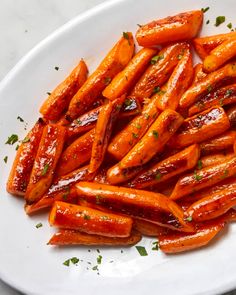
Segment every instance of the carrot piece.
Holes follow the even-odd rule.
[[[219,107],[213,107],[201,113],[186,119],[184,121],[177,133],[172,137],[169,143],[169,146],[179,148],[185,147],[194,143],[199,143],[222,133],[230,128],[230,123],[228,118],[223,108]]]
[[[92,149],[91,157],[89,167],[89,171],[92,173],[98,170],[98,169],[101,165],[103,161],[108,144],[111,134],[113,126],[118,116],[123,103],[125,98],[125,94],[119,98],[116,99],[112,102],[108,102],[103,108],[99,114],[95,130],[95,134]]]
[[[139,189],[141,188],[150,187],[150,186],[167,180],[174,176],[178,175],[196,166],[197,162],[199,158],[200,152],[199,146],[195,144],[181,151],[180,152],[153,165],[148,169],[142,172],[131,182],[131,186]]]
[[[133,37],[131,33],[125,33],[123,37],[120,39],[106,56],[95,71],[87,80],[84,84],[74,96],[71,101],[66,116],[67,119],[72,120],[87,111],[88,109],[99,96],[105,88],[115,76],[118,73],[126,66],[132,57],[134,50],[134,44]]]
[[[205,58],[203,62],[204,70],[208,72],[212,72],[216,70],[236,55],[236,37],[225,41],[210,52],[210,54]]]
[[[234,152],[236,155],[236,140],[235,140],[233,148],[234,148]]]
[[[51,185],[54,174],[55,169],[63,148],[65,135],[65,127],[53,124],[48,124],[44,129],[39,145],[37,153],[31,173],[29,183],[25,195],[25,199],[27,204],[31,204],[37,202],[46,192]]]
[[[219,182],[224,179],[228,178],[236,174],[236,156],[224,162],[216,165],[203,168],[203,169],[196,170],[192,173],[180,177],[172,193],[170,199],[174,200],[178,199],[204,188],[209,187]]]
[[[92,129],[77,139],[63,151],[59,162],[57,168],[56,172],[57,176],[60,176],[65,175],[76,169],[80,167],[84,164],[89,161],[91,156],[92,146],[94,139],[95,133],[95,129]]]
[[[229,85],[220,88],[203,96],[203,97],[190,107],[188,112],[189,116],[191,116],[209,108],[213,106],[223,106],[236,103],[236,84],[231,84],[233,85]]]
[[[166,109],[168,110],[163,111],[151,126],[143,137],[141,141],[138,142],[120,162],[120,166],[123,168],[128,168],[142,165],[147,162],[156,154],[161,151],[166,143],[176,131],[179,127],[183,121],[183,119],[180,114],[172,110]]]
[[[70,204],[64,202],[56,201],[53,206],[49,216],[49,222],[51,226],[55,226],[61,228],[78,230],[90,234],[94,234],[106,236],[111,237],[127,237],[130,235],[133,222],[131,218],[111,213],[105,213],[91,208]]]
[[[103,184],[87,182],[79,182],[76,186],[78,196],[83,196],[83,198],[89,202],[97,204],[101,206],[118,212],[154,222],[159,225],[171,228],[189,231],[194,229],[185,221],[182,209],[174,202],[167,197],[161,194],[152,192],[123,187],[119,187]]]
[[[232,152],[224,154],[216,153],[218,154],[211,154],[203,157],[199,160],[200,162],[198,163],[202,163],[199,165],[203,168],[214,165],[221,163],[234,157],[234,153],[230,153]]]
[[[42,135],[45,124],[43,120],[40,117],[34,126],[27,135],[18,149],[11,169],[8,179],[6,187],[7,191],[12,194],[19,196],[24,196],[29,182],[31,170],[32,170],[35,157],[37,153],[38,146]]]
[[[136,84],[131,92],[130,97],[137,97],[141,102],[145,98],[149,97],[155,92],[157,88],[162,86],[168,79],[172,71],[179,61],[180,56],[185,49],[187,45],[186,43],[175,43],[177,44],[172,44],[162,49],[157,55],[152,58],[150,66],[146,70]]]
[[[88,70],[85,63],[81,58],[81,60],[74,70],[70,74],[65,80],[56,87],[44,102],[40,109],[40,113],[48,120],[58,120],[62,114],[67,108],[72,98],[87,79]]]
[[[51,245],[63,246],[67,245],[78,245],[105,246],[130,246],[134,245],[140,241],[142,237],[140,233],[132,231],[129,237],[109,237],[105,236],[93,235],[88,234],[79,232],[80,231],[70,230],[60,229],[57,233],[53,235],[53,237],[49,240],[48,244]]]
[[[157,51],[153,49],[144,48],[139,51],[132,59],[122,72],[118,73],[108,86],[104,89],[103,94],[103,96],[111,100],[113,100],[118,97],[128,92],[134,85],[140,77],[142,73],[146,68],[151,58],[155,55]]]
[[[210,92],[216,88],[217,84],[221,81],[229,78],[236,77],[236,64],[234,63],[230,63],[216,71],[209,74],[204,78],[198,82],[198,83],[191,86],[183,95],[180,100],[179,104],[181,108],[185,108],[189,107],[201,98],[201,96]]]
[[[193,84],[197,83],[207,76],[207,75],[203,70],[203,64],[201,63],[199,63],[195,65],[194,68]]]
[[[193,74],[192,55],[190,50],[190,46],[188,44],[188,47],[184,50],[183,51],[182,55],[179,55],[179,61],[168,81],[167,84],[166,91],[164,94],[157,103],[158,108],[162,110],[164,110],[168,108],[171,109],[176,110],[178,106],[179,102],[180,99],[183,93],[187,90],[190,85],[192,81]]]
[[[234,105],[230,107],[226,112],[230,122],[231,127],[234,128],[236,127],[236,106]]]
[[[220,45],[227,40],[231,39],[236,37],[236,33],[234,32],[229,32],[231,33],[227,33],[210,36],[196,38],[193,40],[193,44],[197,53],[202,60],[208,55],[209,55],[211,51],[215,48]]]
[[[136,176],[143,168],[143,166],[133,167],[127,168],[123,168],[120,166],[120,162],[110,168],[107,172],[107,176],[106,178],[108,183],[111,184],[119,184],[124,183]]]
[[[175,233],[167,234],[165,237],[164,235],[159,237],[159,246],[162,251],[167,254],[172,254],[186,251],[191,250],[202,247],[208,244],[216,235],[218,233],[222,230],[225,224],[224,222],[215,221],[210,224],[206,225],[202,225],[195,233]]]
[[[157,237],[168,234],[170,231],[170,229],[158,225],[154,223],[143,220],[136,219],[135,218],[133,227],[139,232],[143,235],[147,236],[156,237]]]
[[[204,155],[218,152],[222,151],[223,152],[226,150],[232,149],[234,142],[236,139],[236,131],[232,131],[230,130],[215,137],[209,140],[205,141],[200,144],[201,154]]]
[[[202,11],[198,10],[193,10],[195,11],[190,11],[178,14],[174,16],[169,16],[165,18],[158,20],[153,21],[147,24],[140,27],[136,33],[136,38],[140,46],[148,47],[170,42],[182,40],[186,40],[194,38],[198,33],[202,25],[203,15]]]

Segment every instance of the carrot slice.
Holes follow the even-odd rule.
[[[203,64],[201,63],[199,63],[195,65],[194,68],[193,84],[194,84],[198,82],[207,76],[207,75],[203,70]]]
[[[157,225],[157,224],[146,221],[144,220],[136,219],[135,218],[133,227],[139,232],[143,235],[148,236],[154,237],[158,237],[164,235],[165,235],[170,232],[170,229]]]
[[[228,153],[222,154],[218,153],[216,154],[212,154],[202,157],[199,161],[201,167],[203,168],[214,165],[224,162],[234,157],[234,153],[230,152]]]

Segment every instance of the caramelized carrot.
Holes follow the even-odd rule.
[[[37,153],[31,173],[29,183],[25,195],[25,199],[27,204],[31,204],[37,202],[46,192],[51,185],[54,174],[55,169],[63,148],[65,135],[65,127],[53,124],[48,124],[44,129],[39,145]]]
[[[31,170],[32,170],[35,157],[37,153],[38,146],[42,135],[45,124],[41,117],[27,135],[18,149],[11,169],[7,183],[6,188],[9,193],[19,196],[24,196],[27,187],[29,182]]]
[[[201,63],[199,63],[195,65],[194,68],[193,84],[198,82],[207,76],[207,75],[203,70],[203,64]]]
[[[142,237],[140,233],[132,231],[129,237],[111,237],[96,235],[92,235],[73,230],[70,230],[60,229],[57,233],[53,235],[53,236],[48,243],[50,245],[64,246],[67,245],[78,245],[105,246],[130,246],[134,245],[140,241]]]
[[[223,106],[236,103],[236,84],[232,84],[218,89],[203,96],[203,97],[190,107],[188,112],[189,116],[191,116],[198,113],[208,109],[209,108],[213,106]]]
[[[158,163],[153,165],[148,169],[142,172],[131,182],[131,186],[139,189],[142,188],[149,187],[153,185],[167,180],[174,176],[178,175],[196,166],[197,162],[199,158],[200,152],[198,145],[195,144],[189,147],[170,157],[165,159]]]
[[[197,191],[204,188],[209,187],[225,179],[235,175],[236,171],[236,156],[224,162],[216,165],[203,168],[203,169],[196,170],[192,173],[180,177],[171,195],[171,199],[175,200]]]
[[[200,165],[202,168],[218,164],[230,159],[233,157],[234,157],[234,153],[230,152],[230,153],[221,154],[219,153],[215,154],[211,154],[203,157],[199,160],[201,164]]]
[[[144,48],[139,51],[124,69],[122,72],[118,73],[108,86],[104,89],[103,94],[103,96],[111,100],[112,100],[128,92],[134,85],[140,77],[143,71],[146,69],[147,65],[152,57],[156,54],[156,50],[152,49]]]
[[[111,184],[119,184],[124,183],[136,176],[143,168],[143,166],[134,167],[124,168],[121,167],[120,162],[108,169],[106,177],[108,183]]]
[[[115,214],[109,213],[105,213],[91,208],[70,204],[64,202],[56,201],[53,206],[49,216],[49,222],[51,226],[55,226],[61,228],[78,230],[90,234],[94,234],[106,236],[111,237],[126,237],[130,236],[132,225],[133,222],[131,218]]]
[[[137,98],[129,96],[129,97],[126,98],[119,115],[120,118],[127,117],[140,114],[142,110],[142,108],[140,102]]]
[[[71,101],[66,116],[67,119],[72,120],[87,111],[88,109],[99,96],[105,88],[115,76],[118,73],[126,66],[132,57],[134,50],[134,44],[133,37],[131,33],[125,33],[123,37],[120,39],[106,56],[95,71],[87,80],[84,84],[74,96]]]
[[[92,146],[94,140],[95,130],[94,128],[77,139],[63,151],[59,162],[57,168],[56,172],[58,176],[66,175],[67,174],[76,169],[80,167],[87,162],[88,162],[91,156]]]
[[[230,122],[231,127],[234,128],[236,127],[236,106],[234,105],[230,107],[227,111],[228,112],[226,112]]]
[[[74,70],[70,74],[65,80],[56,87],[44,102],[40,109],[40,113],[48,120],[58,120],[61,116],[63,112],[67,109],[72,98],[87,79],[88,70],[85,63],[81,58],[81,60]]]
[[[196,84],[192,85],[183,95],[180,100],[179,104],[181,108],[187,108],[200,99],[202,95],[206,94],[210,92],[216,88],[218,83],[223,80],[231,78],[236,77],[236,64],[234,63],[230,63],[216,71],[211,73],[201,80]]]
[[[168,234],[170,231],[170,229],[158,225],[154,223],[143,220],[136,219],[135,218],[133,227],[139,232],[143,235],[147,236],[156,237],[157,237]]]
[[[172,137],[169,143],[170,147],[180,148],[185,147],[191,144],[195,143],[199,143],[222,133],[230,128],[230,123],[228,118],[223,108],[219,107],[213,107],[199,114],[186,119],[184,121],[177,133]]]
[[[178,14],[174,16],[169,16],[165,18],[158,20],[153,21],[145,25],[141,26],[138,30],[136,34],[136,38],[140,46],[148,47],[170,42],[182,40],[186,40],[194,38],[198,33],[201,27],[203,18],[203,13],[199,9],[194,11],[190,11]]]

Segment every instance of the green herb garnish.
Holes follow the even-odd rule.
[[[48,171],[49,165],[47,162],[44,167],[42,172],[42,176],[46,175],[47,171]]]
[[[207,7],[205,8],[201,8],[201,10],[204,14],[205,13],[211,8],[209,7]]]
[[[158,139],[159,135],[157,131],[155,130],[154,129],[152,133],[155,138]]]
[[[194,173],[194,177],[196,181],[200,181],[202,178],[202,176],[197,174],[197,172],[195,169]]]
[[[95,266],[91,269],[95,271],[98,270],[98,265]]]
[[[139,129],[141,129],[141,125],[140,124],[136,124],[136,128]]]
[[[18,141],[18,135],[14,134],[13,134],[9,137],[8,137],[7,141],[4,143],[7,144],[12,145]]]
[[[134,138],[138,138],[138,134],[134,133],[132,133],[132,135]]]
[[[150,62],[152,64],[156,64],[159,60],[164,59],[164,55],[157,55],[153,57]]]
[[[36,226],[37,229],[43,226],[43,224],[42,223],[38,223]]]
[[[50,97],[51,93],[51,92],[47,92],[47,93]]]
[[[17,151],[19,149],[19,145],[17,145],[15,149]]]
[[[90,220],[92,218],[88,215],[84,214],[83,217],[85,220]]]
[[[17,118],[17,120],[19,120],[20,122],[24,122],[24,121],[19,115]]]
[[[69,267],[70,263],[70,259],[69,259],[65,261],[64,260],[63,265],[64,265]]]
[[[100,264],[101,264],[102,260],[102,256],[100,254],[97,258],[97,263]]]
[[[217,18],[216,16],[215,25],[217,27],[223,23],[225,22],[225,16],[218,16]]]
[[[70,260],[73,264],[77,264],[79,261],[80,260],[76,257],[72,257]]]
[[[4,161],[6,164],[8,160],[8,156],[5,156],[3,160],[4,160]]]
[[[210,20],[207,20],[206,23],[207,26],[210,22]]]
[[[202,169],[202,161],[200,160],[198,160],[197,164],[197,168],[200,169]]]
[[[22,141],[22,143],[26,143],[30,141],[30,138],[29,137],[25,137]]]
[[[160,180],[162,176],[162,175],[158,170],[155,176],[155,179],[158,180]]]
[[[145,114],[142,115],[146,118],[144,119],[148,120],[150,117],[150,115],[149,115],[145,113]]]
[[[139,252],[140,256],[147,256],[148,254],[145,248],[146,247],[140,246],[136,246],[137,251]]]
[[[127,98],[127,100],[126,98],[124,103],[126,106],[130,106],[132,104],[132,100]]]
[[[56,66],[53,68],[57,71],[60,69],[58,68],[60,67]]]
[[[232,28],[232,23],[230,23],[226,26],[231,30]]]
[[[159,249],[159,244],[158,241],[152,243],[153,245],[152,250],[154,250],[158,251]]]
[[[188,216],[185,220],[189,222],[193,221],[192,220],[192,216]]]
[[[224,172],[222,176],[221,175],[221,179],[224,179],[229,175],[229,171],[228,170],[224,170]]]
[[[153,94],[158,93],[161,91],[160,87],[156,86],[155,88],[154,86],[153,93]]]

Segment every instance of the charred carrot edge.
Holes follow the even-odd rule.
[[[186,40],[194,38],[198,33],[201,27],[203,18],[203,14],[201,10],[193,10],[195,11],[190,11],[178,14],[174,16],[169,16],[165,18],[158,20],[153,21],[147,24],[141,26],[136,33],[136,38],[140,46],[148,47],[170,42],[181,40]]]
[[[29,183],[25,195],[25,199],[27,204],[31,204],[37,202],[46,192],[51,185],[57,163],[60,157],[63,148],[65,135],[65,127],[53,124],[48,124],[44,129],[39,145],[37,153],[31,173]]]
[[[193,230],[192,226],[187,223],[185,219],[183,210],[174,202],[167,197],[161,194],[141,190],[137,190],[130,188],[113,186],[109,185],[87,182],[79,182],[76,186],[78,196],[83,196],[83,198],[89,202],[94,203],[106,208],[132,216],[155,222],[157,224],[176,229],[177,230],[191,231]],[[170,213],[173,215],[172,222],[168,223],[170,217]],[[173,217],[177,219],[174,223]]]
[[[134,85],[140,77],[142,73],[146,68],[151,58],[155,55],[157,51],[153,49],[145,48],[139,51],[132,59],[122,72],[118,73],[113,79],[109,85],[105,88],[103,92],[103,96],[111,100],[113,100],[118,97],[128,92]]]
[[[198,82],[207,76],[207,75],[203,70],[203,64],[201,63],[199,63],[195,65],[194,68],[194,72],[193,79],[192,83],[194,84]]]
[[[236,37],[236,33],[234,32],[230,32],[230,33],[214,35],[213,36],[209,36],[196,38],[193,40],[193,44],[196,51],[199,56],[202,60],[208,55],[209,55],[212,50],[223,43],[225,41]]]
[[[34,160],[37,153],[38,146],[44,129],[45,125],[44,121],[40,118],[35,124],[34,126],[27,135],[18,149],[11,169],[8,179],[6,187],[7,191],[12,194],[19,196],[24,196],[27,187],[29,182],[31,171],[33,167]]]
[[[134,223],[133,227],[139,232],[143,235],[147,236],[156,237],[160,237],[160,236],[168,234],[170,231],[170,229],[158,225],[147,221],[138,219],[134,219]]]
[[[189,116],[191,116],[203,111],[214,106],[223,106],[236,103],[236,84],[232,84],[224,87],[222,87],[214,91],[209,93],[204,96],[198,101],[190,107],[188,112]]]
[[[230,122],[231,127],[234,128],[236,127],[236,106],[234,105],[230,107],[226,112]]]
[[[71,101],[68,110],[66,114],[66,118],[72,120],[87,111],[87,110],[93,103],[98,97],[115,76],[118,73],[128,64],[133,55],[134,51],[134,42],[133,37],[131,33],[125,33],[123,37],[119,40],[106,56],[91,76],[87,80],[84,84],[74,96]]]
[[[134,245],[140,241],[142,237],[141,234],[135,231],[132,231],[129,237],[122,238],[118,237],[109,237],[97,235],[92,235],[73,230],[70,230],[60,229],[57,233],[53,235],[53,237],[49,240],[48,245],[66,246],[75,245],[84,245],[99,246],[97,245],[104,246],[130,246]]]
[[[158,108],[162,110],[164,110],[168,108],[171,109],[176,110],[178,106],[179,102],[180,99],[183,93],[187,90],[190,85],[191,81],[192,83],[193,72],[192,55],[190,50],[190,46],[188,45],[186,49],[179,55],[179,61],[173,72],[170,77],[167,83],[166,91],[164,94],[157,103]]]
[[[234,63],[230,63],[216,71],[209,74],[204,78],[198,82],[198,83],[191,86],[183,95],[180,100],[179,104],[181,108],[187,108],[197,101],[198,101],[201,96],[202,95],[210,92],[215,89],[217,83],[223,79],[227,78],[236,77],[236,64]]]
[[[190,173],[181,177],[176,184],[175,188],[171,195],[170,199],[174,200],[178,199],[204,188],[209,187],[225,179],[233,176],[236,172],[236,156],[224,162],[216,165],[203,168],[203,169],[196,170],[192,173]]]
[[[230,152],[228,153],[224,153],[226,154],[221,153],[213,154],[202,157],[199,161],[200,164],[199,165],[203,168],[214,165],[221,163],[234,157],[234,153]]]
[[[131,183],[131,187],[137,188],[141,188],[150,187],[150,186],[167,180],[174,176],[178,175],[196,166],[198,160],[200,155],[200,151],[199,146],[195,144],[187,148],[172,156],[161,161],[156,164],[151,166],[150,168],[146,170],[141,172]]]
[[[63,151],[59,162],[57,168],[56,172],[57,176],[60,176],[65,175],[80,167],[84,164],[90,160],[93,142],[95,133],[95,129],[92,129],[77,139]]]
[[[223,108],[219,107],[212,107],[212,108],[202,112],[194,116],[185,119],[183,123],[178,131],[171,139],[168,144],[172,147],[178,148],[182,148],[194,143],[199,143],[206,140],[218,135],[224,132],[230,128],[230,123],[228,118]]]
[[[157,55],[152,58],[149,66],[138,81],[131,92],[130,96],[138,98],[143,103],[144,98],[148,98],[162,86],[168,79],[172,71],[179,61],[179,58],[185,49],[188,44],[181,42],[183,43],[172,44],[162,49]]]
[[[56,201],[53,206],[49,216],[49,222],[51,226],[55,226],[61,228],[78,230],[90,234],[94,234],[112,237],[127,237],[130,235],[133,222],[131,218],[111,213],[103,212],[87,207],[65,203],[65,202]]]
[[[67,108],[72,98],[87,79],[88,70],[85,63],[81,58],[81,60],[74,70],[70,74],[65,80],[56,87],[44,102],[40,109],[40,113],[48,120],[58,120],[62,114]]]

